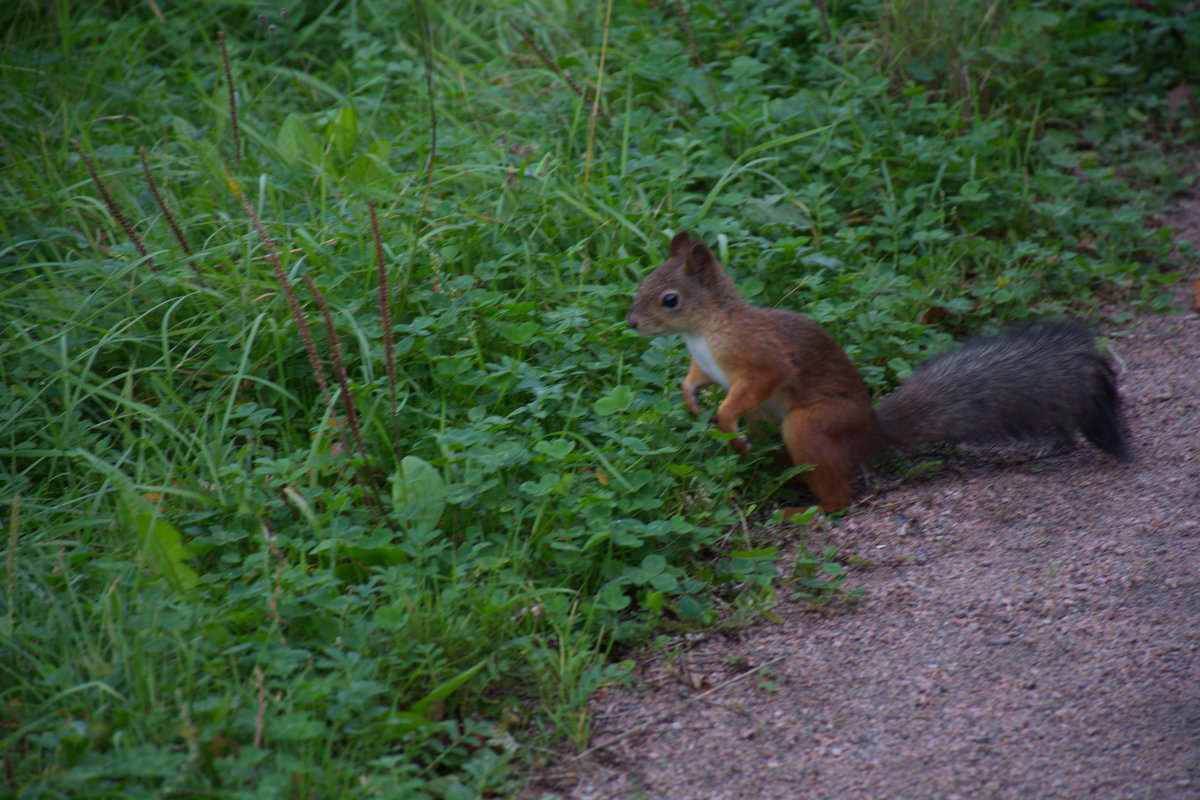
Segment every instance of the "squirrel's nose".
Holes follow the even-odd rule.
[[[628,326],[636,330],[638,329],[638,323],[636,319],[632,313],[627,316],[626,321]]]

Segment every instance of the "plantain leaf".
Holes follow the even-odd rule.
[[[182,534],[171,522],[152,512],[139,512],[134,515],[134,523],[143,547],[156,568],[176,590],[189,591],[198,584],[198,574],[184,562],[191,557],[184,544]]]
[[[446,490],[445,483],[439,471],[424,459],[412,455],[402,458],[401,469],[391,476],[393,504],[399,517],[414,526],[431,529],[437,526],[446,504]]]

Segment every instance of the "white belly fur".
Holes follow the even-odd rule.
[[[728,391],[730,384],[729,378],[717,364],[706,342],[703,337],[685,335],[684,338],[691,356],[694,361],[704,373]],[[786,414],[786,410],[772,397],[758,407],[759,417],[767,421],[780,422]]]
[[[684,335],[684,339],[693,360],[702,371],[717,383],[728,391],[731,382],[715,361],[705,339],[699,336]]]

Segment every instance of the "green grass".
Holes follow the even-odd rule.
[[[880,393],[953,334],[1065,310],[1088,315],[1109,301],[1157,306],[1170,241],[1147,217],[1180,183],[1167,151],[1148,133],[1165,112],[1164,92],[1197,70],[1197,21],[1116,0],[1017,3],[1001,17],[979,2],[939,18],[910,3],[686,3],[690,41],[675,4],[538,2],[345,2],[334,4],[13,4],[2,13],[0,225],[0,479],[7,523],[0,631],[0,797],[471,797],[511,793],[539,746],[583,745],[588,735],[588,696],[625,675],[620,658],[653,633],[744,619],[767,610],[780,590],[817,598],[839,593],[844,576],[830,551],[779,569],[770,534],[739,523],[776,505],[769,468],[737,462],[706,422],[689,420],[676,393],[684,362],[678,342],[640,339],[622,325],[635,286],[683,226],[707,238],[754,301],[804,310],[835,333]],[[225,32],[238,111],[236,143],[217,31]],[[1185,120],[1172,128],[1178,141],[1196,134]],[[376,203],[382,263],[370,219]],[[93,161],[107,202],[80,154]]]

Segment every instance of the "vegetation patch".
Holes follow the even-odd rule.
[[[818,600],[854,591],[835,551],[802,548],[794,564],[780,564],[770,535],[745,521],[776,506],[772,468],[740,461],[677,397],[684,356],[678,341],[647,342],[623,325],[633,289],[685,226],[711,242],[749,300],[802,310],[830,329],[880,393],[952,336],[1012,320],[1070,311],[1091,315],[1111,300],[1157,305],[1171,243],[1147,218],[1180,181],[1154,126],[1181,142],[1196,129],[1166,98],[1200,67],[1198,21],[1167,3],[964,3],[950,16],[908,2],[423,2],[94,4],[19,2],[4,9],[1,62],[0,486],[6,511],[0,622],[0,797],[478,797],[510,793],[537,745],[587,742],[589,694],[628,673],[620,658],[654,632],[707,626],[764,612],[780,592]]]

